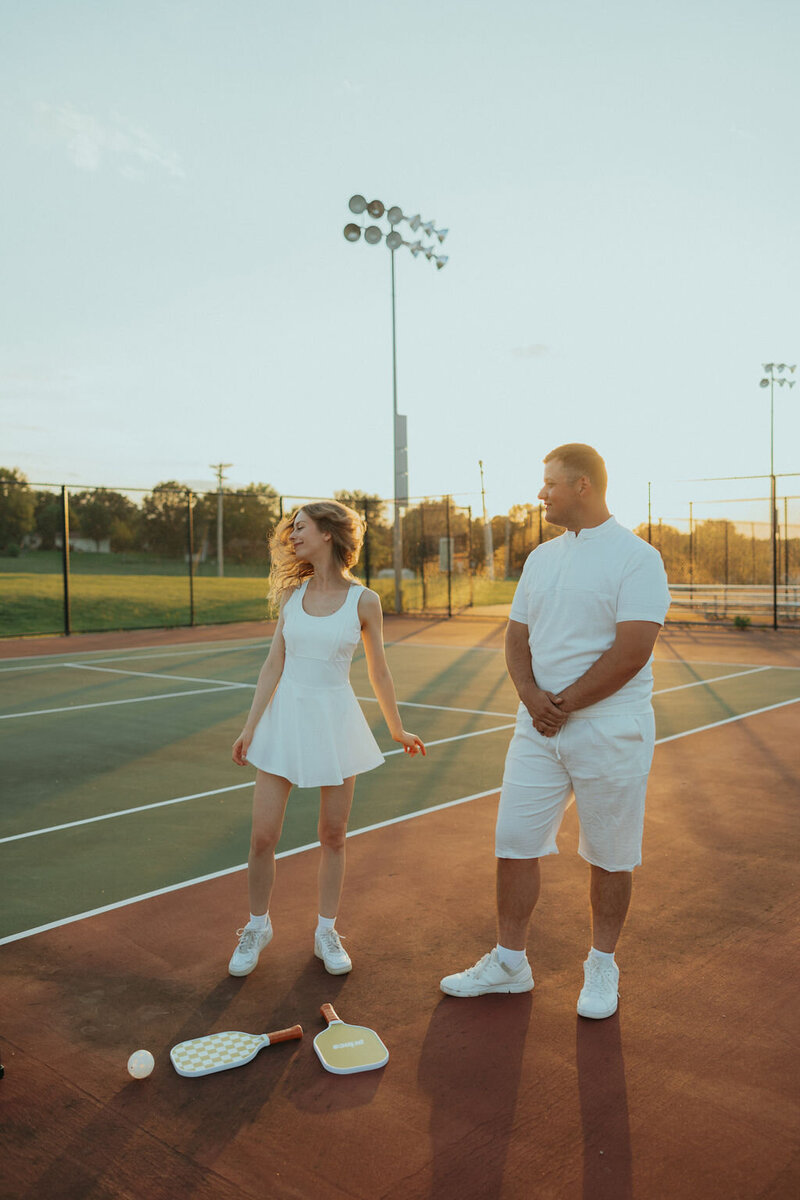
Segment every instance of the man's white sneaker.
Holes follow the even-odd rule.
[[[590,955],[584,963],[584,985],[580,993],[577,1005],[578,1015],[588,1018],[599,1019],[610,1017],[617,1011],[618,1003],[619,967],[613,962],[605,962]]]
[[[257,964],[260,953],[269,944],[273,936],[272,922],[268,919],[265,929],[255,928],[249,924],[242,929],[236,930],[240,940],[229,962],[229,974],[240,978],[252,972]]]
[[[323,961],[326,971],[333,975],[341,975],[350,972],[352,968],[351,960],[341,943],[340,936],[335,929],[315,933],[314,954]]]
[[[523,993],[533,990],[534,982],[529,964],[526,957],[517,969],[513,970],[503,965],[500,961],[495,947],[472,967],[442,979],[440,985],[441,990],[448,995],[460,997],[470,997],[493,993]]]

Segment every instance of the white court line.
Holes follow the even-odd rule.
[[[165,699],[220,692],[231,692],[236,689],[225,683],[224,685],[163,694],[110,701],[87,703],[42,710],[36,710],[0,715],[0,720],[22,718],[34,716],[69,712],[143,702],[159,701]]]
[[[515,719],[517,714],[513,713],[485,710],[478,710],[466,708],[452,707],[397,700],[398,707],[410,707],[440,711],[488,716],[502,717]],[[380,703],[374,696],[356,696],[357,700],[363,702]]]
[[[200,643],[190,648],[169,650],[155,649],[150,652],[142,652],[87,660],[89,664],[157,658],[183,656],[198,656],[209,654],[229,653],[239,650],[253,649],[269,644],[272,639],[270,635],[255,642],[238,642],[223,646],[213,643]],[[17,671],[54,669],[66,664],[61,660],[75,661],[75,655],[65,654],[57,656],[47,656],[49,661],[42,663],[31,663],[28,658],[23,660],[21,656],[0,661],[0,675]],[[2,662],[20,663],[21,665],[3,668]],[[103,653],[102,651],[85,651],[86,654]]]
[[[758,667],[752,667],[745,670],[738,671],[715,677],[697,680],[687,684],[678,685],[671,687],[654,690],[653,695],[661,695],[666,693],[690,688],[718,682],[750,674],[773,669],[769,666],[762,666]]]
[[[99,666],[93,664],[68,662],[60,665],[65,669],[88,670],[98,672],[140,677],[162,679],[168,679],[198,683],[206,683],[222,685],[234,688],[253,686],[248,684],[200,677],[190,677],[159,672],[152,672],[132,671],[123,669]]]
[[[254,780],[250,778],[244,783],[182,796],[162,801],[77,820],[0,838],[0,845],[64,830],[174,805],[201,798],[205,798],[253,786]],[[425,743],[427,749],[433,747],[482,735],[510,729],[514,725],[505,725],[435,740]],[[384,753],[383,758],[406,753],[401,747]]]
[[[150,892],[14,934],[0,939],[0,945],[6,944],[108,912],[235,873],[246,869],[247,863],[151,891]],[[348,832],[348,838],[414,819],[444,809],[496,794],[500,786],[438,805]],[[800,697],[706,725],[655,740],[657,745],[676,740],[796,703],[800,703]],[[301,853],[319,846],[318,841],[277,854],[275,858],[282,858]]]
[[[0,939],[1,946],[38,934],[154,898],[243,871],[247,868],[247,862],[146,893],[10,935]],[[495,794],[498,788],[477,793],[375,824],[347,832],[348,839],[386,827]],[[277,853],[276,859],[287,858],[319,847],[320,842],[315,842]]]

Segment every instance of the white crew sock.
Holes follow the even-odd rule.
[[[615,961],[614,952],[609,953],[600,951],[593,947],[590,948],[590,957],[592,956],[601,962],[612,963]]]
[[[318,915],[317,934],[320,934],[326,931],[334,929],[335,924],[335,918],[328,918]]]
[[[268,912],[262,915],[258,915],[250,914],[250,919],[248,923],[249,927],[259,930],[266,930],[269,915]]]
[[[517,970],[525,960],[526,956],[525,950],[515,950],[504,947],[498,943],[496,948],[498,959],[502,965],[511,970]]]

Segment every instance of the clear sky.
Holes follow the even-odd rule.
[[[611,508],[628,525],[646,518],[647,480],[654,481],[654,513],[665,512],[667,481],[697,476],[755,475],[769,470],[769,392],[758,389],[762,361],[800,361],[799,267],[800,6],[793,0],[448,0],[273,2],[269,0],[29,0],[4,7],[0,57],[4,170],[0,334],[1,465],[20,467],[32,480],[148,487],[162,480],[212,481],[209,463],[229,461],[232,485],[264,480],[285,493],[325,495],[342,486],[392,495],[390,254],[386,247],[344,241],[348,197],[357,191],[449,227],[444,269],[397,252],[398,408],[408,416],[411,495],[455,493],[478,504],[480,458],[492,512],[536,498],[544,453],[565,440],[593,442],[608,460]],[[800,471],[800,386],[775,390],[776,471]]]

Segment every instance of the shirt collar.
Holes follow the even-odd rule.
[[[581,543],[604,535],[611,532],[618,524],[612,514],[604,523],[595,527],[583,528],[577,533],[567,530],[564,535],[573,540],[580,540]]]

